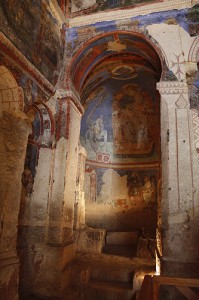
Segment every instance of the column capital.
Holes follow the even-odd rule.
[[[172,81],[162,81],[158,83],[157,84],[157,90],[159,90],[160,94],[163,95],[180,94],[184,93],[188,93],[188,86],[186,82]]]
[[[59,100],[69,100],[73,102],[73,103],[82,115],[84,113],[84,109],[81,103],[80,102],[78,95],[72,90],[68,90],[58,89],[57,91],[56,89],[55,97]]]

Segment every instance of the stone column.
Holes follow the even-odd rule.
[[[83,108],[72,92],[70,95],[68,91],[65,96],[64,92],[57,92],[58,96],[58,101],[59,111],[57,121],[57,143],[54,152],[54,163],[52,173],[51,190],[49,202],[48,243],[53,244],[67,244],[73,241],[74,210],[76,191],[76,183],[78,163],[79,147],[80,124]]]
[[[190,277],[194,277],[199,271],[198,265],[193,265],[198,259],[198,254],[195,253],[194,246],[194,242],[191,229],[194,212],[193,193],[192,158],[191,148],[192,149],[190,136],[191,132],[191,113],[189,107],[188,87],[186,83],[173,81],[171,82],[161,82],[156,85],[161,95],[161,139],[162,161],[162,238],[163,250],[161,264],[161,274],[168,276]]]
[[[30,132],[30,123],[28,123],[26,115],[19,111],[4,111],[0,117],[0,223],[1,221],[0,230],[0,299],[14,300],[18,298],[19,263],[16,247],[17,243],[18,216],[20,205],[21,187],[22,189],[21,179],[24,166],[28,136]]]
[[[75,244],[73,235],[74,215],[74,208],[76,197],[76,184],[79,148],[80,121],[83,109],[77,100],[74,100],[74,96],[61,92],[57,92],[56,131],[56,138],[52,145],[52,149],[40,148],[39,155],[38,164],[36,168],[36,176],[34,181],[33,192],[30,198],[26,198],[25,208],[20,220],[21,228],[22,253],[23,267],[21,270],[22,286],[20,291],[22,298],[28,299],[31,294],[40,297],[49,297],[53,298],[61,297],[62,293],[69,281],[70,269],[68,265],[74,257],[75,253]]]
[[[75,253],[75,244],[73,235],[74,215],[74,208],[76,197],[76,190],[77,186],[76,182],[79,150],[80,123],[83,110],[82,106],[72,93],[62,91],[58,91],[56,95],[57,99],[57,108],[58,106],[56,121],[56,141],[53,148],[51,167],[51,175],[49,192],[47,225],[46,244],[44,239],[43,253],[43,257],[37,257],[39,253],[35,253],[35,267],[40,266],[33,281],[33,294],[45,297],[60,297],[62,293],[69,281],[69,264],[74,257]]]

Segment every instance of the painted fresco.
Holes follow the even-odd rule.
[[[114,9],[132,7],[139,5],[143,5],[145,4],[157,2],[161,2],[161,0],[83,0],[85,1],[79,0],[71,0],[70,2],[71,10],[70,12],[72,17],[84,14],[96,13],[96,12],[109,10]]]
[[[68,56],[71,57],[76,51],[78,46],[84,41],[101,33],[113,32],[117,30],[128,30],[136,32],[138,30],[144,30],[145,34],[147,33],[146,28],[149,25],[156,24],[160,24],[164,23],[169,25],[178,25],[191,35],[197,35],[198,29],[198,3],[192,8],[188,9],[174,10],[152,13],[145,15],[141,15],[130,18],[126,20],[108,21],[99,22],[95,24],[74,28],[69,28],[66,33],[66,41],[67,39],[66,47]],[[171,75],[167,73],[167,78],[164,80],[173,80]]]
[[[116,154],[126,154],[145,155],[149,155],[153,150],[154,146],[157,142],[157,135],[158,131],[156,127],[158,123],[158,114],[155,110],[155,106],[152,100],[150,95],[146,92],[142,90],[138,84],[124,84],[114,95],[112,106],[112,117],[113,139],[113,152]]]
[[[25,162],[24,169],[22,176],[22,183],[25,189],[27,198],[28,197],[30,197],[32,192],[33,192],[34,178],[36,174],[36,167],[38,159],[38,156],[39,150],[37,145],[29,142],[27,146]]]
[[[89,225],[99,227],[104,224],[112,229],[119,230],[136,228],[151,224],[156,228],[157,189],[159,178],[160,154],[159,95],[156,89],[156,83],[160,78],[161,70],[160,61],[154,49],[138,35],[134,37],[124,32],[117,33],[115,32],[92,43],[78,55],[75,61],[72,76],[81,96],[81,102],[85,109],[82,119],[80,137],[82,146],[86,149],[87,154],[85,182],[86,217]]]
[[[191,80],[193,80],[192,86],[190,94],[190,108],[192,109],[196,109],[198,112],[199,114],[199,67],[198,65],[198,70],[194,79],[192,77]]]
[[[33,104],[38,103],[44,102],[45,103],[48,99],[50,94],[40,88],[29,76],[22,71],[22,69],[9,60],[0,52],[0,63],[1,65],[5,65],[10,71],[16,80],[18,85],[23,89],[24,97],[24,101],[23,108],[25,113],[27,113],[30,108],[31,108]]]
[[[85,195],[86,203],[90,205],[95,204],[100,204],[109,205],[113,207],[128,209],[142,209],[146,207],[150,209],[154,209],[156,207],[158,194],[157,188],[159,177],[157,169],[141,169],[119,170],[96,168],[86,165],[86,179]]]
[[[99,63],[101,66],[102,60],[107,59],[106,64],[106,68],[103,69],[109,70],[110,55],[122,54],[122,60],[126,58],[132,60],[132,57],[134,57],[134,64],[140,64],[144,65],[152,70],[157,73],[161,73],[161,65],[160,60],[157,54],[152,46],[140,36],[135,34],[131,34],[123,32],[113,32],[94,41],[85,49],[80,53],[79,53],[73,65],[71,75],[73,79],[78,90],[81,88],[85,80],[94,66],[96,68]],[[130,77],[135,76],[135,74],[131,74],[132,70],[123,69],[123,73],[121,68],[119,69],[111,70],[112,73],[111,76],[117,79],[130,79]],[[141,59],[142,63],[139,63]]]
[[[0,2],[0,26],[4,34],[9,37],[16,47],[25,55],[27,59],[35,65],[40,71],[51,83],[55,84],[58,77],[58,71],[61,66],[64,44],[63,46],[64,39],[62,36],[62,31],[60,31],[58,22],[53,15],[50,9],[49,1],[29,0],[6,0]],[[34,31],[31,29],[34,28]]]
[[[197,36],[199,33],[199,4],[194,5],[191,9],[190,8],[187,14],[188,27],[190,35],[193,36]]]
[[[85,102],[86,111],[82,118],[81,129],[81,142],[87,151],[87,159],[102,163],[126,162],[132,160],[137,161],[157,161],[159,158],[158,154],[159,148],[159,99],[155,87],[155,80],[147,70],[139,66],[136,66],[133,73],[137,75],[132,77],[132,69],[130,73],[128,67],[129,79],[125,80],[118,80],[114,78],[110,78],[103,83],[96,86]]]
[[[36,173],[36,167],[38,163],[39,151],[40,147],[51,148],[54,135],[54,122],[50,111],[48,107],[44,104],[34,104],[31,109],[32,109],[32,114],[34,114],[34,119],[32,123],[32,133],[29,135],[24,168],[24,171],[22,175],[22,183],[25,188],[27,198],[30,197],[33,190],[34,180]]]

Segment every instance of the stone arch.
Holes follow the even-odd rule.
[[[199,116],[198,95],[198,86],[199,70],[197,65],[199,61],[199,38],[197,37],[196,37],[191,45],[188,57],[188,62],[192,63],[193,70],[191,70],[190,74],[187,74],[188,80],[189,78],[188,84],[190,95],[190,106],[192,114],[192,118],[193,130],[195,146],[195,147],[198,153],[199,151],[199,136],[198,132],[199,124]]]
[[[197,63],[199,60],[199,38],[197,37],[196,37],[193,42],[190,48],[189,54],[188,57],[188,61],[190,62]]]
[[[8,111],[12,110],[13,111],[23,111],[23,91],[21,87],[19,87],[14,77],[10,71],[4,66],[0,66],[0,83],[1,81],[0,88],[0,100],[1,104],[0,106],[1,112],[4,111]]]
[[[27,113],[29,114],[31,113],[33,117],[32,120],[32,131],[28,138],[27,150],[26,155],[24,167],[24,171],[22,177],[22,182],[24,187],[26,191],[26,196],[30,197],[33,190],[34,179],[36,175],[36,167],[38,163],[39,155],[39,151],[41,147],[46,148],[51,148],[54,136],[55,128],[54,119],[52,113],[50,109],[46,104],[42,103],[34,103],[31,107]]]
[[[123,34],[121,33],[127,34],[131,36],[139,36],[142,40],[147,42],[154,50],[157,54],[160,60],[162,70],[161,75],[160,81],[167,80],[172,80],[176,79],[172,72],[169,69],[169,65],[166,54],[162,48],[155,39],[150,36],[146,33],[138,29],[136,31],[124,30],[111,31],[107,33],[99,34],[98,34],[93,37],[90,37],[86,38],[85,36],[85,40],[76,47],[74,52],[71,60],[71,55],[67,60],[67,66],[68,66],[67,70],[67,74],[65,74],[65,77],[69,85],[68,87],[73,91],[74,91],[73,80],[71,80],[71,72],[74,66],[74,63],[79,55],[90,45],[91,45],[93,41],[99,40],[104,37],[107,37],[116,34]],[[78,96],[78,94],[75,95]]]

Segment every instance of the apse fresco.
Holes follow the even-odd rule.
[[[156,89],[156,83],[160,80],[161,68],[160,59],[152,46],[137,34],[132,35],[121,31],[105,35],[92,43],[80,53],[77,53],[77,57],[73,64],[72,77],[81,97],[81,102],[85,110],[81,123],[80,141],[87,154],[85,180],[86,215],[89,226],[101,226],[101,214],[109,216],[107,226],[119,231],[123,229],[124,222],[135,228],[152,224],[155,229],[158,191],[160,160],[160,132],[159,95]],[[139,218],[136,213],[140,214]]]
[[[117,154],[142,155],[147,155],[152,153],[154,146],[157,142],[157,133],[158,115],[156,110],[155,112],[155,105],[151,97],[146,91],[142,90],[138,84],[130,84],[125,84],[114,94],[112,106],[112,117],[113,139],[113,153]]]
[[[108,10],[121,8],[134,7],[138,5],[143,5],[145,4],[159,2],[163,2],[160,0],[82,0],[71,0],[70,3],[71,10],[70,12],[72,17],[73,17],[84,14],[89,14]]]
[[[112,163],[120,161],[142,160],[149,161],[158,160],[159,140],[159,100],[158,95],[155,89],[155,82],[153,77],[147,79],[147,69],[144,73],[142,68],[137,66],[134,71],[136,75],[132,83],[132,79],[124,80],[119,80],[112,78],[96,87],[91,93],[85,102],[86,111],[82,119],[81,130],[81,142],[87,151],[87,159],[105,163]],[[128,67],[129,76],[133,77]]]

